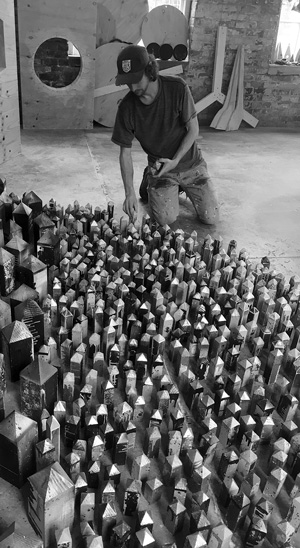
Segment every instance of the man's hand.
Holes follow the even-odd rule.
[[[160,168],[155,176],[157,177],[161,177],[176,167],[178,163],[178,160],[171,159],[167,158],[160,158],[157,160],[157,164],[162,164],[162,167]]]
[[[130,222],[134,223],[137,219],[138,205],[136,196],[134,192],[127,195],[123,204],[123,211],[129,216]]]

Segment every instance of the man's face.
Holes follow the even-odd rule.
[[[141,80],[138,82],[134,84],[128,84],[129,89],[137,96],[139,97],[143,97],[146,95],[150,81],[146,75],[144,74]]]

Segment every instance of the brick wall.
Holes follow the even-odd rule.
[[[60,38],[53,38],[43,43],[38,49],[35,55],[34,62],[34,68],[37,75],[38,75],[42,82],[51,87],[64,87],[69,85],[77,78],[81,65],[81,57],[68,57],[68,44],[67,40]]]
[[[275,45],[281,5],[281,0],[198,0],[191,30],[190,53],[190,62],[185,74],[186,79],[192,91],[195,101],[199,100],[211,92],[217,27],[222,24],[227,26],[227,37],[222,92],[227,92],[230,77],[237,48],[239,44],[244,44],[245,50],[245,57],[244,104],[246,109],[259,119],[259,125],[263,126],[292,127],[300,127],[300,67],[291,68],[290,74],[286,74],[287,67],[269,67]],[[203,125],[209,125],[213,117],[220,108],[220,104],[216,103],[199,114],[199,122]]]

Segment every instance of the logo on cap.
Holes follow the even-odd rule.
[[[130,72],[131,68],[131,61],[130,59],[128,60],[123,60],[122,62],[122,66],[123,72],[128,73]]]

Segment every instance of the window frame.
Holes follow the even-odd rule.
[[[276,52],[278,41],[279,30],[281,17],[281,9],[280,12],[276,32],[276,36],[274,40],[274,44],[272,50],[272,59],[269,63],[268,74],[273,76],[278,75],[276,76],[283,75],[300,75],[300,65],[288,64],[280,64],[275,62]],[[300,31],[300,20],[299,22],[299,33]],[[283,1],[281,5],[283,5]],[[298,51],[296,54],[297,55]]]

